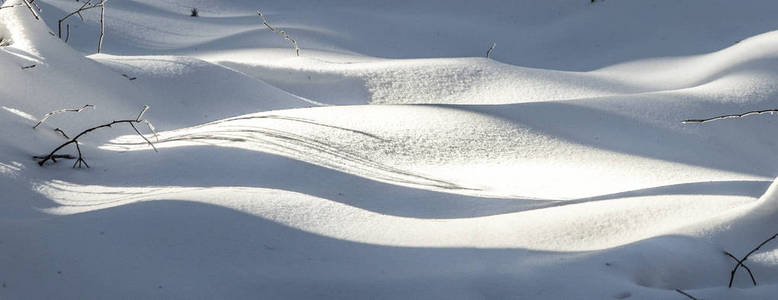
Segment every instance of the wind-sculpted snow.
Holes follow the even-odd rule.
[[[769,114],[697,124],[681,124],[683,120],[778,107],[778,45],[776,5],[769,1],[464,1],[321,1],[295,0],[267,3],[244,0],[185,1],[108,1],[103,54],[93,54],[99,30],[94,11],[69,20],[71,35],[67,43],[55,37],[57,19],[82,4],[67,0],[40,0],[42,21],[35,20],[20,0],[6,0],[0,10],[0,152],[0,299],[81,299],[104,298],[177,299],[373,299],[682,299],[676,288],[703,299],[772,299],[778,282],[778,244],[767,244],[745,262],[760,284],[754,288],[746,271],[738,270],[731,290],[726,285],[735,263],[724,251],[740,257],[776,232],[778,149],[773,128],[778,122]],[[107,128],[79,138],[80,148],[92,168],[74,169],[66,158],[39,168],[32,156],[44,154],[69,140],[62,136],[116,120],[134,118],[143,104],[151,107],[144,115],[159,131],[145,136],[160,150],[155,152],[130,128]],[[303,50],[298,58],[284,39],[266,29],[254,11],[260,8],[270,24],[292,35]],[[88,105],[95,109],[53,115],[37,128],[32,128],[45,113]],[[493,42],[497,44],[489,59],[482,57]],[[188,16],[197,7],[199,17]]]

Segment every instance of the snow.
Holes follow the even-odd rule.
[[[70,18],[71,36],[67,44],[56,37],[57,20],[80,5],[68,0],[40,0],[42,20],[36,20],[24,5],[0,10],[0,124],[0,299],[177,298],[181,299],[332,298],[464,299],[483,298],[556,299],[684,299],[676,288],[703,299],[772,299],[778,286],[778,242],[768,243],[745,262],[760,283],[754,287],[743,268],[736,274],[733,288],[726,287],[736,262],[722,252],[741,257],[778,230],[778,168],[773,115],[683,125],[682,120],[778,107],[777,6],[770,1],[480,1],[285,1],[259,4],[249,0],[108,1],[103,53],[97,54],[98,9]],[[78,139],[89,169],[73,169],[71,159],[40,167],[31,156],[45,154],[66,141],[54,128],[73,136],[84,129],[114,120],[135,118],[145,104],[151,107],[144,115],[158,130],[157,137],[140,128],[160,151],[156,152],[125,123],[98,130]],[[281,36],[268,30],[254,12],[260,8],[271,24],[295,37],[302,50],[299,58]],[[31,128],[47,112],[93,104],[96,109],[56,114],[35,130]],[[492,43],[498,44],[489,60],[483,57]],[[200,17],[188,16],[197,7]]]

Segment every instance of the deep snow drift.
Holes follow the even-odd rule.
[[[40,1],[42,21],[34,18],[20,0],[8,0],[0,11],[0,221],[0,299],[191,298],[352,298],[685,299],[675,288],[705,299],[773,299],[778,286],[778,242],[768,244],[746,261],[759,283],[755,288],[744,269],[737,272],[732,289],[726,288],[734,262],[723,250],[740,257],[778,230],[777,144],[772,129],[778,122],[769,114],[700,124],[681,124],[681,120],[778,107],[778,6],[771,1],[506,1],[326,1],[299,0],[261,3],[245,0],[107,2],[104,53],[96,54],[99,9],[68,20],[72,32],[67,44],[56,37],[57,20],[82,4],[67,0]],[[144,116],[158,128],[158,136],[147,135],[160,151],[155,153],[128,125],[102,129],[78,139],[90,169],[74,169],[66,158],[40,168],[32,156],[46,153],[68,140],[53,130],[59,128],[71,136],[98,124],[137,116],[144,104],[152,107]],[[254,12],[261,8],[271,24],[293,35],[303,50],[298,58],[285,39],[267,29]],[[31,127],[48,111],[94,104],[96,109],[54,115],[36,130]],[[498,43],[490,59],[482,57],[493,42]],[[198,8],[200,17],[189,17],[190,8]]]

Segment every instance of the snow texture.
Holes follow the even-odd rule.
[[[98,9],[67,19],[72,33],[67,44],[56,37],[57,20],[82,4],[68,0],[39,0],[41,20],[36,20],[20,0],[5,0],[0,15],[0,299],[685,299],[676,288],[702,299],[775,299],[778,288],[778,242],[768,243],[745,262],[760,283],[755,288],[743,268],[736,274],[733,289],[726,286],[735,263],[724,251],[741,257],[778,230],[778,146],[773,129],[778,122],[771,114],[685,125],[683,120],[778,107],[778,5],[771,0],[606,1],[528,0],[447,1],[367,1],[131,0],[107,2],[103,53],[96,54],[99,19]],[[152,108],[144,115],[158,130],[155,153],[129,126],[102,129],[78,139],[90,169],[73,169],[68,159],[40,167],[31,156],[45,154],[66,141],[54,128],[73,136],[84,129],[114,120],[135,118],[145,104]],[[255,10],[261,9],[270,24],[292,36],[302,49],[299,58],[284,38],[264,27]],[[45,113],[87,104],[96,108],[53,115],[37,129],[31,129]],[[493,42],[497,44],[489,59],[484,57]]]

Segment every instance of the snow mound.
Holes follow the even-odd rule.
[[[746,273],[736,273],[734,290],[726,287],[733,261],[723,251],[742,256],[778,229],[777,145],[772,128],[778,121],[768,115],[684,125],[683,120],[778,106],[778,38],[775,5],[766,0],[750,1],[515,1],[455,2],[440,0],[386,2],[294,0],[258,5],[250,0],[178,1],[139,0],[108,2],[105,53],[93,55],[99,26],[94,10],[70,21],[72,38],[65,44],[47,26],[80,5],[68,0],[40,0],[42,21],[22,6],[0,10],[0,37],[7,41],[0,53],[0,298],[383,298],[662,299],[680,296],[678,288],[704,299],[771,298],[778,283],[778,242],[768,244],[746,261],[761,285],[753,288]],[[160,151],[155,153],[130,126],[103,128],[79,138],[79,150],[93,168],[72,169],[67,158],[40,168],[34,158],[68,141],[55,128],[71,136],[95,125],[136,116],[144,104],[152,107],[144,116],[159,128],[158,136],[146,135]],[[285,40],[262,25],[253,11],[261,7],[273,24],[294,36],[304,51],[295,57]],[[33,131],[32,126],[48,111],[94,104],[97,109],[55,115]],[[481,57],[492,42],[498,43],[491,59]],[[197,19],[187,15],[194,6],[202,13]],[[78,154],[69,146],[60,153]]]

